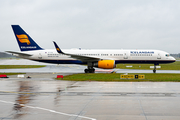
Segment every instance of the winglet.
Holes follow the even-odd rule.
[[[64,54],[54,40],[53,42],[58,53]]]

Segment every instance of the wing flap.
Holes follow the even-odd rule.
[[[72,55],[68,54],[73,58],[78,59],[82,61],[99,61],[100,59],[100,58],[88,56],[76,55],[70,54]]]

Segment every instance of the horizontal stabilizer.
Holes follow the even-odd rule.
[[[20,52],[8,51],[4,51],[6,52],[14,54],[16,54],[24,56],[33,56],[30,54]]]

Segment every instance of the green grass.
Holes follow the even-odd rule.
[[[117,64],[116,68],[123,69],[139,69],[151,70],[153,69],[150,69],[150,66],[155,66],[152,64]],[[168,64],[160,64],[161,68],[157,68],[157,70],[180,70],[180,61],[176,61],[176,62]],[[132,67],[125,67],[127,66],[134,66]]]
[[[13,69],[26,68],[38,68],[45,67],[45,65],[0,65],[0,69]]]
[[[145,75],[145,79],[142,80],[138,79],[120,79],[120,75],[123,73],[99,73],[95,74],[89,73],[87,74],[76,74],[65,76],[64,76],[63,80],[67,80],[80,81],[105,81],[110,82],[108,81],[123,82],[149,82],[147,81],[154,82],[180,82],[180,74],[167,74],[161,73],[163,74],[159,73],[161,74],[148,73],[145,74],[143,73],[137,75]],[[135,75],[134,73],[133,75]]]
[[[5,75],[14,75],[23,74],[27,74],[25,73],[0,73],[2,76],[2,74]]]

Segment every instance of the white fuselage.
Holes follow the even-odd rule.
[[[20,49],[23,52],[7,51],[7,52],[11,53],[23,58],[41,62],[51,63],[58,64],[85,64],[87,65],[87,69],[85,69],[85,73],[94,73],[95,71],[94,67],[106,69],[111,69],[115,68],[116,64],[121,63],[139,63],[154,64],[154,69],[153,71],[155,74],[156,70],[156,65],[160,64],[161,63],[170,63],[175,62],[175,59],[169,55],[169,53],[163,51],[157,50],[107,50],[109,49],[101,50],[84,50],[79,49],[61,50],[60,48],[55,41],[53,41],[55,48],[54,50],[47,50],[40,47],[19,25],[12,25],[12,28]]]
[[[158,63],[156,64],[163,63],[168,63],[175,62],[175,58],[172,57],[166,52],[158,50],[106,50],[86,50],[74,49],[71,49],[67,50],[62,50],[66,53],[75,54],[73,55],[88,56],[93,57],[101,59],[107,59],[114,60],[116,64],[121,63],[154,63],[152,64]],[[31,54],[33,56],[25,56],[21,55],[18,57],[20,57],[32,60],[43,62],[59,64],[85,64],[89,61],[81,61],[77,59],[75,59],[67,55],[57,53],[57,51],[55,50],[50,50],[46,49],[48,50],[36,50],[32,51],[22,52],[23,53]]]

